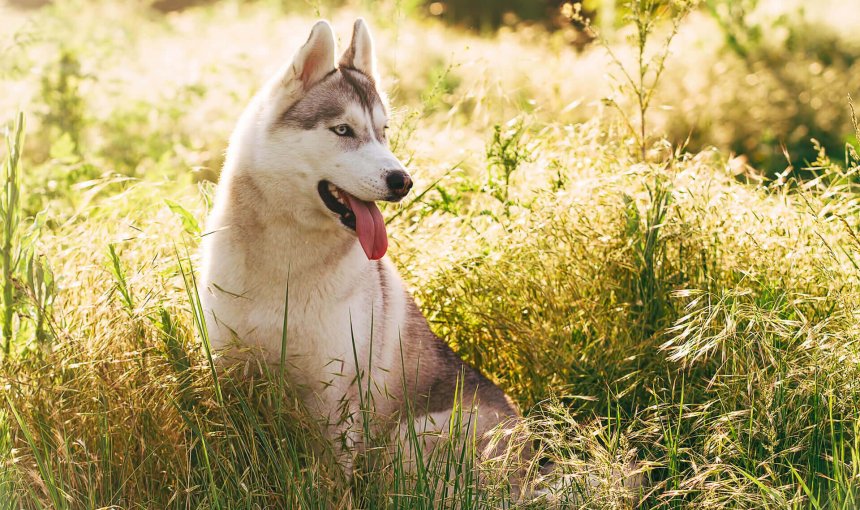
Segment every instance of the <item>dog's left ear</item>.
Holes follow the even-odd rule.
[[[354,69],[366,75],[373,80],[377,78],[375,57],[372,38],[366,23],[363,18],[358,18],[354,24],[352,37],[350,45],[343,54],[339,62],[339,67],[349,68]]]

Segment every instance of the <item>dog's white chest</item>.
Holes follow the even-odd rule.
[[[359,299],[354,299],[338,302],[327,299],[315,299],[311,296],[308,300],[297,297],[294,305],[287,311],[287,335],[285,342],[287,363],[299,370],[307,380],[308,384],[318,383],[321,376],[328,385],[336,377],[347,377],[351,379],[356,372],[355,365],[365,363],[369,344],[372,338],[371,325],[372,310]]]

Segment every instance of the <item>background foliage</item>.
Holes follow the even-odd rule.
[[[510,463],[496,458],[480,485],[465,461],[442,452],[417,474],[405,472],[403,459],[365,459],[355,480],[347,481],[284,378],[264,371],[251,379],[213,374],[195,320],[196,248],[231,128],[260,82],[293,54],[316,16],[331,17],[342,39],[359,13],[371,20],[392,105],[392,145],[416,178],[416,193],[403,205],[386,207],[394,259],[436,332],[516,399],[529,417],[529,434],[555,467],[531,507],[645,508],[857,508],[860,492],[860,353],[858,349],[858,133],[848,95],[858,96],[858,13],[851,2],[676,2],[496,3],[223,1],[194,6],[65,0],[34,8],[0,5],[0,118],[8,125],[2,181],[2,360],[0,374],[0,508],[498,507],[509,503],[504,481]],[[619,481],[633,471],[646,481],[637,491],[626,490]]]

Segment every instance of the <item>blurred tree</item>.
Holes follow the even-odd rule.
[[[572,9],[574,3],[581,3],[583,16],[590,19],[596,14],[598,6],[608,3],[613,5],[615,0],[593,0],[582,2],[576,2],[561,0],[449,0],[445,1],[426,1],[430,13],[452,23],[462,25],[475,30],[488,31],[494,30],[503,25],[512,25],[522,21],[539,22],[552,29],[561,28],[572,24],[570,17],[565,15],[566,10]]]
[[[835,161],[845,165],[845,144],[850,141],[851,133],[846,95],[853,83],[860,60],[860,44],[857,39],[843,36],[831,28],[810,20],[805,9],[800,8],[774,16],[761,15],[761,0],[707,0],[704,5],[722,31],[726,49],[741,60],[744,83],[754,83],[761,92],[757,95],[748,93],[731,101],[725,108],[714,108],[713,128],[693,130],[692,147],[703,147],[717,139],[711,129],[730,130],[729,146],[732,151],[747,156],[755,167],[762,168],[772,177],[785,170],[786,166],[804,168],[819,159],[819,146]],[[675,135],[687,136],[692,131],[685,125]],[[764,94],[768,108],[760,108]]]
[[[49,4],[52,0],[8,0],[9,4],[15,7],[24,8],[38,8]]]

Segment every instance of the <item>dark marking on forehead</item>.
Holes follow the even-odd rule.
[[[352,87],[353,91],[358,98],[364,110],[372,113],[374,106],[381,103],[380,99],[373,81],[361,72],[348,68],[342,68],[341,73],[345,82]]]
[[[363,109],[371,114],[377,105],[381,106],[384,112],[384,106],[372,80],[361,72],[348,68],[342,68],[332,72],[314,86],[298,101],[291,106],[280,118],[278,123],[272,127],[285,126],[307,130],[312,129],[323,123],[328,123],[344,115],[347,105],[351,102],[357,102]]]

